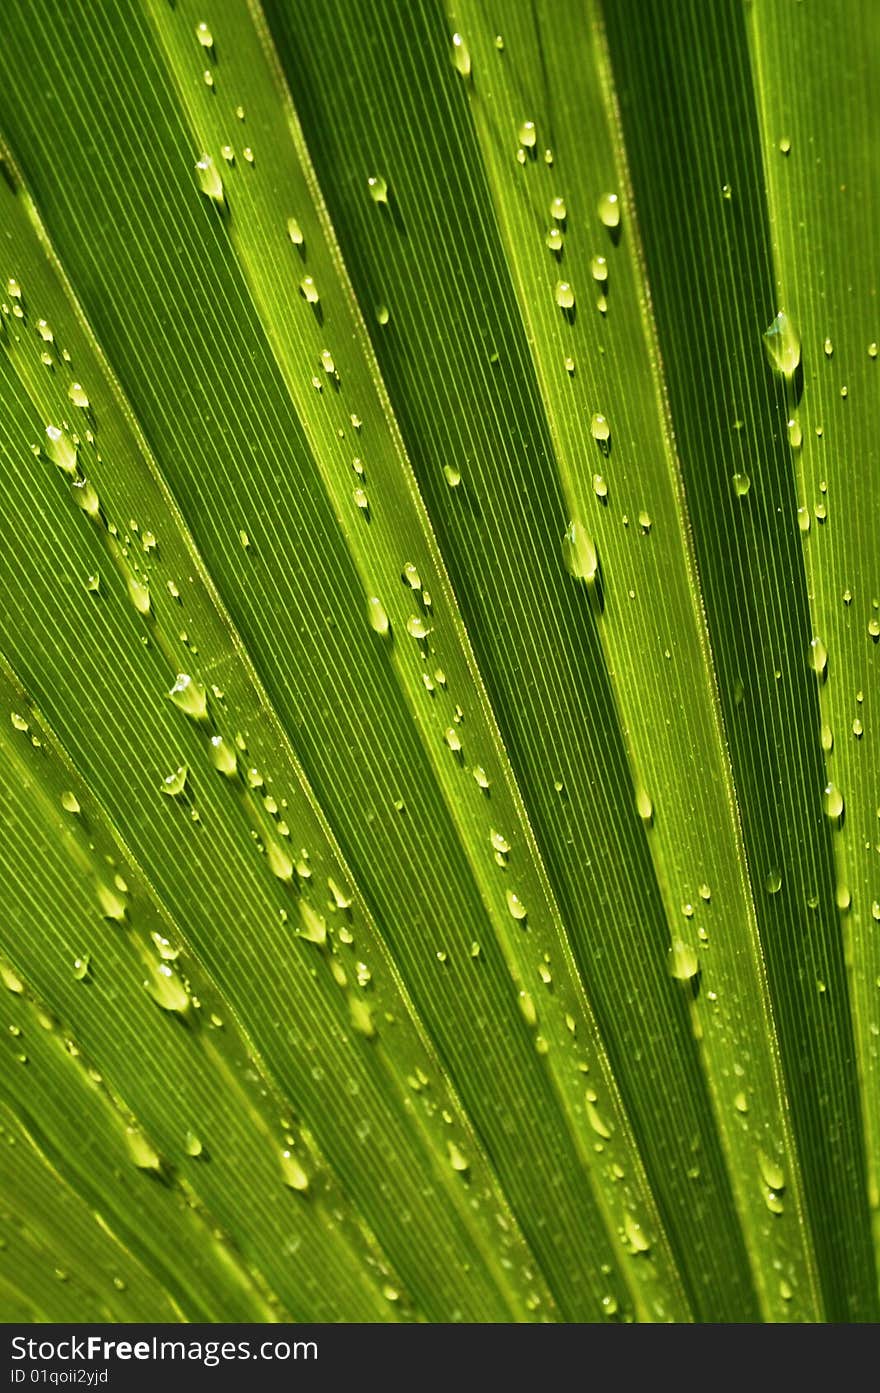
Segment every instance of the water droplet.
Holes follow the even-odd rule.
[[[390,631],[390,623],[389,618],[379,598],[375,596],[370,596],[367,601],[367,617],[371,628],[382,637],[386,637]]]
[[[68,396],[72,404],[79,408],[86,409],[89,407],[89,400],[87,394],[79,382],[72,382],[68,388]]]
[[[314,280],[311,275],[305,275],[300,282],[300,291],[308,303],[315,304],[319,302],[319,294]]]
[[[76,981],[82,981],[88,976],[90,963],[90,957],[87,952],[74,959],[72,975]]]
[[[596,1094],[589,1090],[585,1099],[585,1106],[589,1122],[595,1133],[607,1141],[612,1135],[612,1128],[603,1118],[596,1105]]]
[[[185,714],[195,720],[204,720],[207,716],[207,699],[206,690],[204,686],[188,674],[179,673],[173,686],[167,694],[169,699]]]
[[[787,424],[788,438],[792,449],[800,449],[802,443],[803,435],[801,426],[797,418],[791,417]]]
[[[630,1212],[626,1211],[624,1215],[624,1230],[626,1239],[629,1244],[631,1252],[635,1254],[649,1251],[650,1243],[641,1225]]]
[[[557,305],[563,310],[567,311],[573,309],[575,301],[574,290],[569,282],[560,280],[556,282],[555,291],[555,300]]]
[[[184,1149],[187,1155],[194,1158],[203,1154],[203,1145],[201,1139],[193,1130],[187,1129],[184,1140]]]
[[[510,845],[504,836],[498,831],[492,830],[490,833],[490,842],[494,850],[505,856],[509,854],[510,850]]]
[[[304,236],[299,223],[294,217],[289,217],[287,224],[287,229],[289,238],[292,243],[297,246],[302,246],[304,242]]]
[[[604,499],[608,497],[608,486],[606,481],[602,475],[594,473],[592,481],[593,490],[597,498]]]
[[[281,845],[274,838],[266,837],[266,856],[271,871],[279,879],[289,884],[293,877],[293,863],[290,857]]]
[[[307,1192],[309,1185],[309,1178],[305,1170],[291,1150],[286,1149],[281,1152],[280,1164],[282,1181],[284,1185],[299,1192]]]
[[[220,735],[211,736],[209,750],[212,765],[216,769],[227,777],[233,777],[237,771],[237,759],[234,749],[224,737]]]
[[[224,193],[222,179],[210,155],[203,155],[195,166],[201,192],[217,204],[222,206],[224,202]]]
[[[778,1160],[770,1156],[760,1148],[757,1153],[757,1161],[761,1178],[771,1191],[781,1191],[785,1189],[785,1176],[783,1167]]]
[[[180,950],[171,944],[167,937],[155,931],[151,931],[150,936],[158,951],[161,958],[166,961],[175,961],[179,956]]]
[[[799,365],[801,353],[800,340],[796,330],[784,310],[780,310],[772,322],[764,332],[763,338],[768,360],[775,369],[787,378],[791,378]]]
[[[475,781],[482,790],[488,790],[490,786],[490,782],[486,773],[482,766],[476,765],[472,770],[472,775]]]
[[[462,748],[462,744],[457,732],[454,727],[449,726],[444,733],[444,740],[450,750],[456,754],[460,752]]]
[[[564,238],[562,230],[557,224],[548,230],[545,239],[545,243],[548,249],[555,254],[559,254],[563,250]]]
[[[471,58],[469,50],[461,34],[457,33],[452,34],[453,60],[454,67],[463,78],[468,78],[471,73]]]
[[[557,222],[565,222],[567,215],[567,211],[565,201],[561,196],[556,196],[551,201],[549,210],[551,219]]]
[[[730,183],[725,182],[722,186],[722,195],[725,200],[730,201],[732,197],[732,188]]]
[[[620,208],[618,194],[611,192],[607,192],[602,194],[598,202],[597,209],[599,218],[603,225],[611,229],[617,228],[620,223]]]
[[[778,148],[782,155],[787,156],[791,150],[791,140],[788,136],[784,136],[779,139]]]
[[[842,818],[844,810],[844,800],[842,792],[833,782],[829,782],[825,788],[823,797],[825,814],[829,819],[838,821]]]
[[[517,134],[519,141],[522,146],[527,149],[532,149],[536,146],[537,137],[535,123],[531,120],[525,120],[519,125]]]
[[[24,984],[12,967],[6,963],[0,960],[0,978],[5,988],[14,994],[22,994],[24,990]]]
[[[669,954],[669,974],[678,981],[686,981],[696,976],[699,971],[699,962],[696,950],[690,945],[681,940],[675,939],[672,944]]]
[[[572,577],[591,584],[595,581],[598,569],[598,560],[595,547],[589,534],[580,522],[571,520],[562,540],[562,555],[565,568]]]
[[[417,568],[413,563],[408,561],[404,565],[402,573],[403,578],[410,588],[416,591],[422,589],[422,583]]]
[[[373,201],[378,204],[388,204],[388,188],[386,180],[380,175],[368,176],[367,184],[370,195]]]
[[[130,1159],[137,1168],[150,1171],[159,1172],[161,1168],[159,1155],[141,1130],[134,1126],[128,1126],[125,1132],[125,1145]]]
[[[450,1164],[453,1170],[459,1173],[463,1173],[469,1171],[469,1162],[461,1150],[453,1140],[447,1139],[447,1149]]]
[[[598,282],[603,283],[607,281],[608,273],[607,261],[605,257],[600,255],[596,255],[592,257],[590,264],[591,272],[594,279]]]
[[[299,904],[301,925],[300,936],[319,946],[323,946],[327,939],[327,932],[325,920],[310,906],[306,900],[301,900]],[[351,903],[350,899],[344,902],[344,907]]]
[[[161,1009],[176,1013],[185,1013],[190,1005],[189,994],[171,963],[164,959],[150,968],[150,974],[144,983],[147,992]]]
[[[878,343],[872,341],[868,346],[868,356],[872,359],[876,359],[878,355]]]
[[[421,615],[413,615],[408,618],[406,622],[407,632],[414,638],[418,640],[425,639],[430,634],[431,630]]]
[[[530,1028],[534,1028],[537,1024],[538,1017],[536,1008],[530,993],[522,989],[518,995],[518,1002],[521,1013],[526,1023]]]
[[[769,894],[777,894],[781,888],[782,882],[782,875],[778,868],[772,868],[768,873],[765,879],[765,888]]]
[[[184,764],[164,778],[160,786],[161,792],[172,798],[181,795],[184,791],[188,775],[188,766]]]
[[[747,1113],[749,1105],[747,1096],[744,1091],[738,1091],[734,1098],[734,1105],[738,1112],[743,1113]]]
[[[751,481],[748,475],[744,472],[737,472],[732,476],[732,480],[734,492],[737,497],[745,497],[749,492],[751,485]]]
[[[44,319],[39,319],[36,325],[36,329],[38,334],[43,341],[50,343],[54,341],[54,334],[48,322]]]
[[[69,813],[75,815],[81,811],[80,803],[72,791],[66,790],[61,793],[61,804],[64,810]]]
[[[590,426],[591,434],[594,440],[601,445],[607,445],[610,438],[610,426],[605,416],[599,413],[593,413]]]
[[[867,632],[870,638],[875,642],[880,638],[880,621],[876,617],[869,620],[867,627]]]
[[[206,22],[202,21],[197,24],[195,30],[199,42],[204,48],[209,49],[213,47],[213,36],[211,31]]]
[[[77,446],[64,430],[53,425],[48,425],[45,432],[47,439],[47,452],[50,458],[57,466],[70,475],[75,475],[77,468]]]
[[[444,475],[447,483],[450,488],[457,488],[461,481],[461,473],[453,466],[448,464],[444,466]]]
[[[370,1039],[375,1037],[376,1031],[369,1004],[362,998],[352,995],[349,1000],[349,1012],[352,1025],[355,1030],[366,1038]]]
[[[346,894],[338,884],[332,877],[328,877],[328,886],[336,908],[344,910],[349,908],[352,904],[352,900],[351,896]]]
[[[127,588],[129,596],[134,607],[143,616],[150,614],[151,602],[149,587],[132,574],[127,581]]]
[[[516,893],[508,889],[506,892],[506,901],[508,910],[512,918],[518,921],[522,921],[526,919],[527,915],[527,909]]]
[[[653,823],[654,811],[652,800],[648,792],[643,786],[638,786],[636,793],[636,807],[638,815],[644,823],[649,824]]]
[[[810,642],[808,658],[810,668],[814,671],[820,680],[825,680],[827,670],[828,656],[826,646],[820,637],[814,637]]]
[[[118,922],[123,922],[126,917],[126,904],[124,898],[114,889],[100,881],[97,887],[97,894],[102,916]]]

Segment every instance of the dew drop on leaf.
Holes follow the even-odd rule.
[[[222,206],[224,202],[224,192],[222,179],[210,155],[203,155],[196,164],[195,168],[201,192],[212,201]]]
[[[309,1178],[304,1168],[291,1150],[286,1149],[281,1152],[280,1162],[282,1181],[285,1186],[299,1192],[305,1192],[309,1186]]]
[[[177,676],[174,684],[167,695],[177,708],[192,719],[201,721],[207,718],[207,696],[205,687],[189,675],[181,672]]]
[[[565,568],[573,578],[586,581],[589,585],[595,581],[598,568],[598,559],[595,547],[589,534],[582,524],[572,519],[562,539],[562,555]]]
[[[808,657],[809,666],[820,680],[824,680],[827,673],[828,656],[826,647],[821,637],[815,637],[810,641]]]
[[[371,628],[383,638],[390,633],[390,622],[386,611],[379,598],[375,596],[370,596],[367,601],[367,617]]]
[[[452,1139],[447,1140],[447,1149],[450,1164],[453,1170],[459,1173],[467,1172],[469,1168],[469,1162],[459,1147]]]
[[[764,332],[763,339],[768,359],[772,366],[786,378],[792,378],[800,362],[801,351],[800,340],[796,330],[784,310],[780,309],[775,318]]]
[[[460,33],[456,32],[452,36],[453,60],[454,67],[463,78],[468,78],[471,73],[471,56],[465,40]]]
[[[675,980],[686,981],[696,976],[699,971],[699,960],[696,950],[689,944],[676,938],[672,944],[669,954],[669,973]]]
[[[601,195],[598,202],[597,209],[599,218],[603,225],[611,229],[617,228],[620,223],[620,208],[618,195],[613,192],[606,192]]]
[[[184,764],[171,773],[165,776],[160,786],[161,792],[170,797],[176,797],[184,793],[188,775],[188,766]]]
[[[518,921],[523,921],[527,916],[527,911],[525,906],[516,893],[509,889],[506,892],[506,901],[508,910],[512,918]]]
[[[210,738],[209,754],[214,768],[227,777],[233,777],[237,771],[237,758],[234,750],[227,740],[221,735],[215,735]]]
[[[149,976],[144,983],[147,992],[161,1009],[176,1013],[185,1013],[190,1005],[189,994],[171,963],[164,960],[151,967]]]
[[[184,1140],[184,1149],[187,1155],[194,1158],[203,1154],[203,1144],[199,1136],[192,1130],[187,1129]]]
[[[45,431],[47,442],[47,452],[51,460],[65,472],[75,476],[77,467],[77,445],[63,429],[53,425],[48,425]]]
[[[600,413],[594,413],[591,418],[590,428],[591,434],[594,440],[601,445],[607,445],[610,438],[610,426],[605,416]]]
[[[732,478],[733,489],[736,497],[745,497],[749,492],[751,485],[750,477],[744,472],[736,472]]]

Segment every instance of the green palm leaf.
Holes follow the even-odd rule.
[[[4,921],[0,933],[5,1043],[0,1291],[19,1320],[871,1320],[876,1318],[878,872],[876,703],[879,477],[870,428],[878,403],[872,233],[878,155],[870,93],[880,26],[856,0],[811,9],[781,0],[500,4],[326,0],[33,3],[12,5],[0,60],[3,536],[0,546]]]

